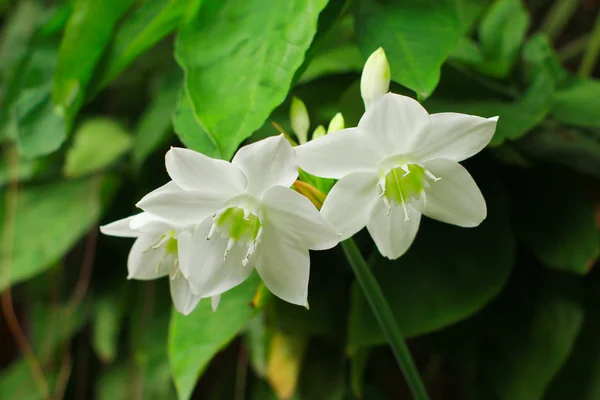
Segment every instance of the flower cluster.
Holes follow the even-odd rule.
[[[102,226],[102,232],[109,235],[137,238],[131,249],[128,261],[129,278],[145,280],[168,276],[175,309],[188,315],[202,298],[212,297],[213,310],[217,307],[221,295],[242,282],[256,269],[267,288],[284,301],[308,307],[309,250],[324,250],[353,235],[366,226],[381,254],[394,260],[404,254],[415,238],[422,215],[464,227],[478,226],[486,216],[485,200],[469,173],[458,163],[482,150],[493,137],[497,119],[450,113],[429,115],[419,103],[411,98],[389,93],[390,71],[384,51],[380,48],[367,61],[362,77],[361,92],[367,110],[356,127],[345,129],[342,115],[335,116],[328,130],[317,128],[308,142],[309,120],[305,105],[298,98],[292,101],[291,121],[301,146],[294,148],[283,135],[268,138],[241,148],[231,162],[213,159],[188,149],[172,148],[166,155],[166,168],[172,181],[148,194],[136,205],[145,212]],[[314,176],[339,180],[326,197],[321,212],[305,197],[290,188],[298,177],[298,166]]]

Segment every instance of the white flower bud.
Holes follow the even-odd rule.
[[[338,112],[332,119],[329,124],[328,126],[327,133],[330,133],[338,131],[344,129],[345,125],[345,122],[342,114]]]
[[[366,110],[376,98],[388,92],[390,83],[390,67],[383,48],[381,47],[371,54],[365,64],[361,78],[361,95],[365,105]]]
[[[298,98],[293,96],[290,111],[290,117],[292,129],[296,135],[301,145],[307,142],[307,137],[310,124],[309,116],[305,104]]]
[[[315,140],[319,138],[324,136],[327,132],[323,126],[321,125],[319,125],[315,130],[313,133],[312,138],[312,140]]]

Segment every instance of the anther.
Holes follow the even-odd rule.
[[[212,237],[216,231],[217,227],[216,228],[216,223],[213,223],[206,238],[206,240],[211,240]]]
[[[225,250],[224,256],[224,260],[227,260],[227,257],[229,252],[233,247],[235,243],[235,240],[232,238],[230,238],[228,242],[227,246]]]
[[[425,169],[425,173],[427,177],[431,179],[435,182],[436,182],[442,179],[440,178],[439,178],[432,174],[429,170]]]

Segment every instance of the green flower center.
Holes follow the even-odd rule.
[[[385,176],[385,190],[384,195],[390,203],[401,205],[408,202],[412,198],[417,198],[425,190],[427,179],[425,168],[415,164],[408,164],[402,167],[397,167],[390,170]]]
[[[257,238],[261,227],[261,223],[259,218],[255,214],[246,212],[243,208],[235,207],[230,207],[221,213],[216,217],[214,222],[220,231],[226,233],[229,238],[235,241],[252,242]]]
[[[168,254],[175,255],[178,253],[178,242],[176,238],[175,239],[176,233],[174,230],[172,230],[166,233],[166,240],[164,244],[164,248],[166,253]]]

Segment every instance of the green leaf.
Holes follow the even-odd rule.
[[[112,120],[104,118],[97,118],[86,121],[79,127],[75,133],[73,146],[68,151],[64,170],[66,176],[73,177],[77,177],[89,174],[104,169],[108,167],[123,155],[131,148],[132,142],[131,136],[119,124]]]
[[[364,61],[359,49],[355,44],[348,44],[348,45],[337,47],[316,55],[300,78],[299,83],[301,84],[329,75],[340,74],[352,72],[360,72],[364,66]]]
[[[600,114],[596,103],[600,97],[600,81],[594,80],[575,79],[569,86],[557,92],[554,98],[554,107],[552,111],[552,116],[557,120],[564,123],[577,126],[590,127],[600,127]]]
[[[106,86],[140,55],[159,41],[171,33],[181,25],[190,5],[197,0],[144,0],[123,22],[119,27],[112,44],[110,45],[104,58],[104,62],[100,66],[100,76],[94,80],[92,92],[96,92]]]
[[[52,93],[52,101],[67,121],[71,124],[78,112],[84,100],[86,89],[92,77],[96,65],[109,42],[114,28],[121,17],[135,0],[106,0],[102,1],[90,0],[75,0],[74,10],[66,27],[59,51]]]
[[[111,363],[116,359],[121,318],[122,314],[121,305],[117,296],[107,295],[96,299],[94,303],[93,316],[92,346],[99,359],[106,363]]]
[[[533,81],[541,74],[548,74],[556,84],[559,87],[565,83],[569,76],[568,72],[561,64],[556,55],[549,40],[545,35],[537,34],[529,39],[524,46],[522,55],[528,80]]]
[[[14,242],[11,267],[6,270],[2,270],[0,276],[0,290],[38,274],[51,267],[75,244],[98,218],[100,211],[99,185],[100,181],[96,179],[72,181],[21,188],[18,193],[17,210],[14,232]],[[6,195],[1,195],[0,200],[0,225],[4,226],[6,215]]]
[[[578,297],[579,284],[559,276],[545,277],[539,282],[528,282],[527,278],[521,275],[520,288],[496,308],[491,309],[486,326],[488,335],[485,339],[486,346],[481,349],[478,384],[483,383],[487,395],[478,398],[493,398],[503,400],[536,400],[541,399],[549,383],[566,361],[575,343],[578,334],[582,326],[584,314]]]
[[[192,104],[190,99],[181,91],[178,104],[173,117],[173,125],[174,129],[182,143],[188,148],[199,152],[214,158],[223,158],[214,140],[198,122],[194,113]]]
[[[597,317],[597,311],[600,304],[600,286],[597,274],[594,283],[587,288],[588,296],[585,313],[585,322],[578,336],[573,350],[568,360],[552,381],[546,392],[545,400],[559,400],[569,398],[581,400],[593,400],[600,397],[600,342],[598,338],[600,334],[600,321]]]
[[[50,86],[27,89],[20,93],[12,108],[11,119],[14,125],[17,138],[17,144],[19,152],[24,158],[33,158],[39,156],[50,154],[59,148],[66,139],[66,133],[65,122],[62,116],[57,113],[52,103],[51,99]]]
[[[520,149],[532,155],[553,163],[565,165],[575,170],[595,176],[600,179],[600,131],[594,130],[586,130],[560,126],[550,125],[536,131],[517,142]]]
[[[499,116],[498,125],[490,146],[498,146],[506,140],[514,140],[521,137],[541,123],[549,112],[552,106],[552,96],[554,88],[551,78],[545,74],[541,74],[522,97],[513,102],[483,99],[462,101],[448,98],[433,98],[424,104],[430,113],[439,112],[458,112],[487,117]]]
[[[484,306],[500,292],[508,278],[514,263],[515,243],[508,219],[507,200],[498,186],[484,192],[488,207],[488,218],[478,227],[470,230],[427,220],[423,221],[415,242],[409,251],[397,261],[384,260],[381,256],[377,256],[373,271],[404,335],[411,337],[438,330],[469,316]],[[355,285],[353,289],[349,323],[348,346],[352,352],[361,347],[384,344],[386,340],[359,287]]]
[[[488,6],[489,6],[490,0],[456,0],[457,11],[463,27],[463,32],[468,35],[473,29],[478,20],[482,15]]]
[[[168,344],[168,351],[179,399],[189,399],[198,379],[216,353],[226,346],[241,330],[244,326],[257,312],[250,304],[258,286],[258,274],[254,274],[243,283],[223,295],[217,311],[213,313],[209,299],[202,300],[190,316],[184,316],[174,311],[172,313],[169,331]]]
[[[379,47],[383,47],[389,61],[393,80],[416,92],[419,99],[425,99],[431,95],[438,83],[440,76],[440,67],[455,47],[461,34],[461,25],[454,0],[427,0],[395,2],[387,0],[364,0],[356,3],[355,28],[359,44],[365,59]]]
[[[481,47],[486,59],[485,63],[481,65],[480,70],[485,73],[491,76],[500,78],[508,75],[518,55],[519,50],[527,32],[529,25],[529,15],[521,0],[496,0],[486,13],[482,19],[479,31],[479,36]]]
[[[177,70],[176,73],[167,75],[158,86],[155,96],[142,115],[136,126],[133,147],[133,161],[136,169],[140,169],[146,158],[160,146],[168,134],[172,132],[172,123],[173,115],[176,109],[181,89],[181,74]]]
[[[295,73],[302,63],[304,56],[316,32],[319,13],[326,5],[327,0],[291,0],[283,2],[274,2],[266,0],[206,0],[195,17],[181,29],[176,45],[176,58],[186,73],[185,85],[197,119],[214,140],[223,158],[230,159],[242,141],[247,138],[262,125],[273,109],[285,99]]]
[[[47,400],[40,395],[36,383],[31,376],[31,373],[27,364],[24,360],[18,360],[13,363],[0,374],[0,398],[5,399],[34,400]],[[52,387],[56,381],[57,376],[56,371],[46,375],[47,383]]]
[[[122,362],[118,364],[110,366],[103,371],[99,379],[95,388],[95,397],[99,400],[127,400],[135,398],[136,393],[135,391],[136,387],[132,385],[131,378],[135,371],[130,362]]]
[[[572,176],[565,176],[546,167],[541,173],[526,176],[526,181],[522,182],[518,195],[519,204],[515,211],[515,224],[518,236],[533,252],[542,263],[551,268],[581,274],[586,274],[600,254],[600,234],[596,225],[593,211],[591,206],[580,192]],[[557,196],[557,187],[568,188],[565,196]]]

